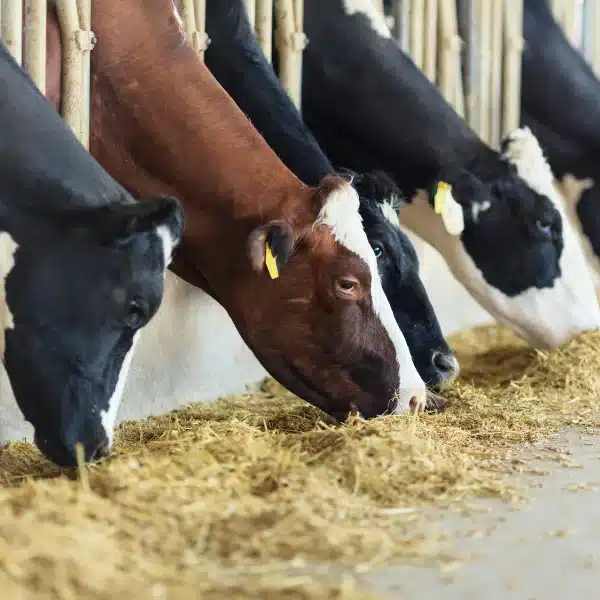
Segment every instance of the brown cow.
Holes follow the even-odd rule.
[[[356,191],[341,178],[330,176],[317,189],[304,186],[281,162],[188,45],[172,0],[104,0],[93,4],[93,29],[98,39],[92,58],[91,152],[108,172],[139,198],[168,193],[181,199],[186,221],[184,239],[174,258],[173,270],[191,284],[201,287],[224,306],[247,345],[269,372],[292,391],[337,418],[343,418],[353,410],[368,418],[387,412],[411,411],[424,406],[426,393],[377,276],[375,256],[362,228]],[[60,35],[53,10],[49,15],[48,96],[58,109],[60,96]],[[271,280],[265,266],[267,242],[274,252],[281,276]]]

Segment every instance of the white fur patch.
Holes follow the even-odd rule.
[[[471,208],[472,218],[475,223],[477,223],[479,218],[480,214],[487,211],[491,206],[491,202],[488,200],[481,202],[473,202]]]
[[[173,251],[176,245],[170,230],[166,225],[162,225],[157,227],[156,231],[161,240],[163,245],[163,250],[165,270],[171,264]]]
[[[393,225],[400,228],[400,223],[398,215],[396,211],[393,207],[391,203],[387,202],[382,202],[382,212],[385,218]]]
[[[374,310],[381,323],[386,330],[395,348],[400,372],[400,387],[396,412],[402,413],[409,410],[411,397],[416,397],[419,405],[424,406],[426,399],[426,387],[415,366],[405,339],[396,321],[392,310],[383,290],[377,267],[377,260],[362,226],[362,220],[358,211],[359,205],[359,196],[350,184],[345,184],[331,193],[324,204],[315,225],[326,225],[330,228],[335,239],[343,246],[361,258],[368,266],[371,273],[371,293]]]
[[[115,422],[130,368],[136,346],[140,336],[141,329],[134,334],[131,347],[124,359],[119,374],[116,386],[108,403],[108,409],[101,411],[101,421],[104,429],[109,441],[109,446],[112,445],[114,428]]]
[[[539,194],[548,196],[552,201],[556,194],[553,183],[554,177],[550,166],[543,154],[537,139],[527,126],[513,131],[507,138],[509,142],[502,158],[515,166],[520,177],[533,189]]]
[[[13,316],[7,302],[5,286],[5,281],[15,264],[14,255],[18,247],[11,235],[6,232],[0,232],[0,360],[4,360],[5,346],[5,333],[7,329],[12,329],[14,326]]]
[[[372,29],[381,37],[386,38],[391,38],[391,33],[386,22],[385,18],[377,8],[372,0],[344,0],[344,7],[347,14],[351,16],[356,13],[359,13],[365,15],[369,21]]]

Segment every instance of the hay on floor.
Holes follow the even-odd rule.
[[[95,599],[142,598],[216,598],[367,599],[352,580],[315,572],[311,566],[324,563],[361,570],[399,558],[445,558],[452,547],[434,527],[427,509],[487,495],[513,500],[519,496],[506,474],[522,467],[516,445],[542,439],[565,426],[599,426],[597,366],[600,362],[600,333],[586,334],[553,353],[528,349],[513,336],[500,328],[480,328],[452,339],[463,368],[461,380],[449,394],[450,406],[444,414],[415,417],[385,417],[367,423],[356,418],[344,427],[330,426],[322,413],[300,401],[271,381],[258,393],[229,398],[208,406],[191,406],[166,416],[120,426],[115,456],[84,471],[85,486],[76,474],[58,471],[27,444],[10,444],[0,455],[0,472],[5,486],[0,491],[0,579],[27,598]]]

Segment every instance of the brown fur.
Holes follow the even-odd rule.
[[[206,290],[225,307],[247,344],[271,373],[294,392],[335,416],[344,418],[353,405],[368,417],[387,411],[395,387],[399,385],[395,350],[386,332],[377,319],[371,305],[369,269],[359,258],[335,242],[327,226],[312,227],[326,196],[344,181],[337,177],[327,177],[319,189],[306,187],[285,167],[185,41],[172,12],[170,0],[102,0],[93,4],[92,25],[98,40],[92,58],[91,152],[108,171],[138,199],[164,193],[180,198],[186,218],[184,238],[173,263],[173,270],[187,281]],[[291,253],[286,263],[280,265],[280,277],[273,281],[261,267],[264,228],[276,227],[278,220],[285,223],[282,246]],[[52,7],[48,23],[48,98],[58,110],[60,103],[60,33]],[[354,300],[336,296],[335,280],[350,275],[360,282]]]

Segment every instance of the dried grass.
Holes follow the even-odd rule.
[[[342,428],[328,425],[323,414],[301,402],[272,382],[266,382],[260,392],[223,400],[210,406],[191,406],[169,415],[120,427],[115,456],[99,465],[85,468],[90,491],[74,473],[60,472],[27,444],[12,444],[0,454],[4,488],[0,489],[0,587],[11,591],[7,598],[115,599],[126,598],[332,599],[351,600],[369,598],[338,570],[315,570],[314,565],[327,564],[361,570],[399,558],[444,560],[451,547],[433,525],[428,507],[439,507],[481,496],[519,499],[518,491],[506,475],[523,468],[517,446],[547,437],[565,426],[600,426],[598,405],[600,333],[589,333],[554,352],[539,352],[524,347],[515,337],[500,328],[481,328],[454,338],[453,345],[462,361],[463,377],[449,395],[450,405],[445,414],[414,417],[388,417],[366,422],[356,419]]]

